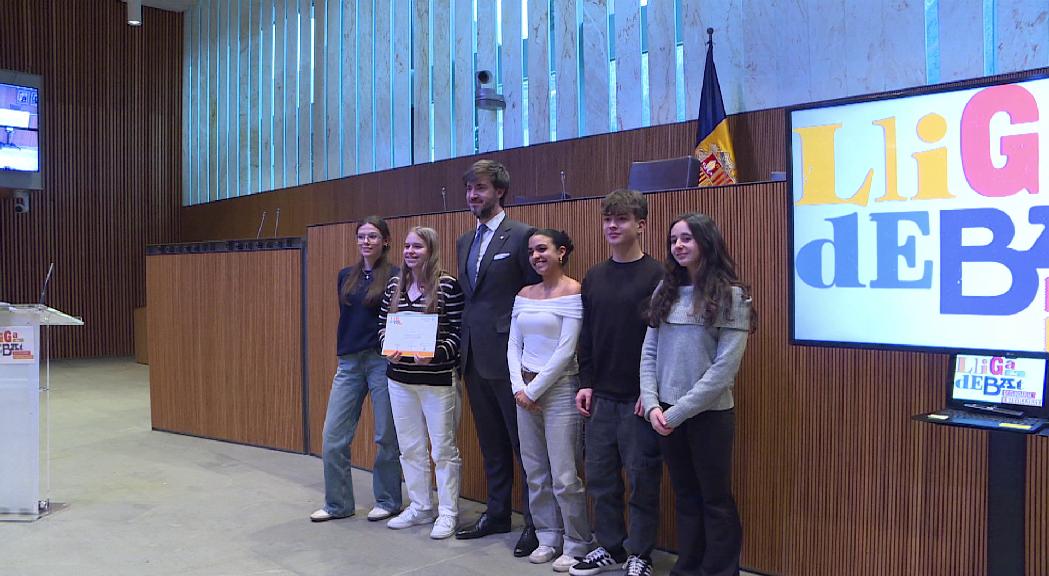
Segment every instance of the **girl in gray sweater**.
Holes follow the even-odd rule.
[[[647,315],[649,326],[643,346],[640,370],[641,397],[646,417],[661,438],[661,449],[675,490],[678,558],[671,575],[729,576],[738,574],[742,531],[731,487],[731,463],[734,432],[734,406],[732,389],[749,334],[757,325],[747,287],[740,282],[720,231],[707,215],[688,212],[675,219],[668,234],[666,274],[652,296]]]

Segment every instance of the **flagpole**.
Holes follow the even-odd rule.
[[[710,27],[706,29],[708,36],[707,46],[708,44],[708,46],[712,45],[712,36],[714,32],[714,28]]]

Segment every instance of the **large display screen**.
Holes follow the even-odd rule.
[[[1049,229],[1049,197],[1040,185],[1049,173],[1049,78],[916,95],[894,95],[843,103],[797,107],[788,111],[791,159],[792,342],[800,344],[888,347],[968,351],[1009,350],[1039,352],[1049,351]]]

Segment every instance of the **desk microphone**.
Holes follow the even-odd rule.
[[[267,212],[264,210],[257,230],[256,239],[260,239],[262,229],[266,218]]]
[[[442,186],[441,191],[442,200],[443,206],[443,210],[446,211],[448,210],[447,205],[446,187]]]
[[[275,238],[277,237],[277,233],[279,224],[280,214],[280,210],[279,206],[276,210],[275,221],[273,236]]]
[[[560,170],[561,188],[561,199],[563,200],[567,198],[566,188],[565,184],[566,180],[566,175],[564,170]]]

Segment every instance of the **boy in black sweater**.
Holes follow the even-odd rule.
[[[650,576],[652,572],[650,555],[655,543],[659,517],[659,498],[662,475],[662,463],[657,435],[642,417],[639,395],[639,366],[646,325],[641,316],[642,309],[663,276],[663,265],[642,251],[640,238],[648,213],[647,201],[640,192],[617,189],[602,201],[603,231],[612,253],[612,258],[589,269],[582,283],[584,318],[577,351],[581,387],[576,398],[577,408],[586,419],[585,438],[585,466],[588,491],[594,502],[594,528],[599,547],[569,570],[573,576],[587,576],[623,567],[628,576]],[[625,468],[630,481],[629,528],[623,523],[624,489],[621,470]]]

